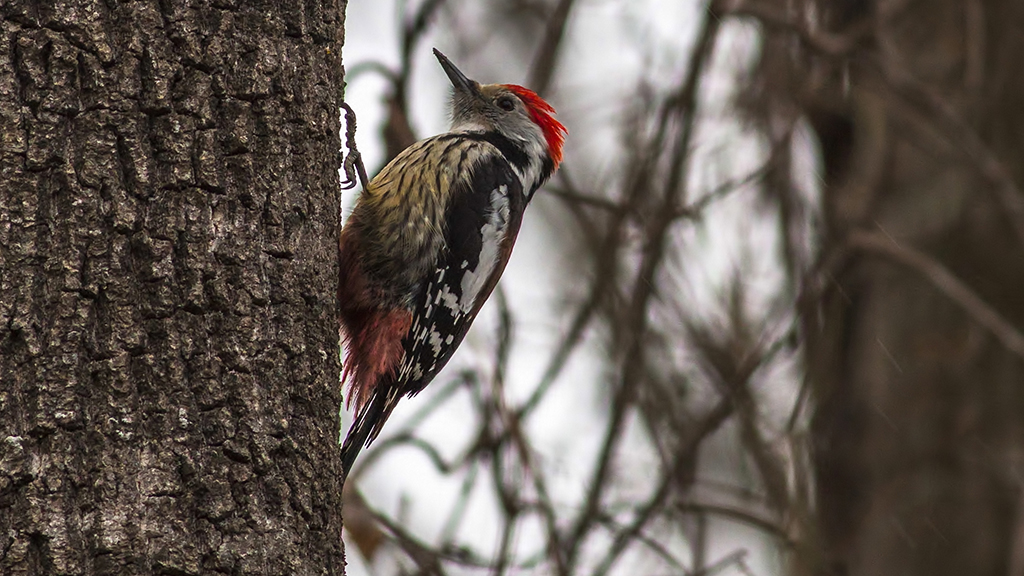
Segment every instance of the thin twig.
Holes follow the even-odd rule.
[[[612,415],[606,431],[584,503],[583,511],[575,523],[568,542],[572,547],[567,553],[570,568],[578,559],[579,545],[588,532],[597,515],[608,478],[611,461],[621,439],[621,431],[632,393],[645,365],[644,350],[649,313],[648,306],[654,292],[655,278],[666,249],[666,238],[673,220],[672,208],[678,205],[686,179],[684,173],[695,121],[697,89],[719,29],[719,21],[708,12],[703,20],[686,76],[678,92],[668,98],[662,111],[663,121],[653,142],[656,151],[664,149],[659,142],[666,136],[669,117],[682,117],[682,129],[675,146],[671,147],[670,172],[662,192],[662,210],[652,220],[646,232],[642,258],[633,287],[633,298],[627,318],[629,342],[626,349],[620,377],[616,383]]]
[[[879,233],[856,231],[851,233],[846,242],[852,248],[885,256],[918,272],[940,291],[963,308],[976,322],[990,331],[1008,350],[1024,360],[1024,335],[1010,322],[939,262],[926,254],[906,245],[897,245]]]
[[[643,531],[646,525],[658,511],[661,511],[677,480],[687,468],[695,468],[698,451],[704,439],[717,430],[734,412],[734,402],[727,398],[719,402],[701,421],[699,425],[694,427],[690,436],[681,442],[671,465],[666,468],[655,491],[647,501],[636,509],[634,521],[630,526],[617,534],[609,551],[593,573],[602,576],[609,572],[630,541]]]
[[[834,57],[848,57],[860,43],[872,32],[871,21],[865,20],[858,23],[849,30],[841,34],[832,33],[818,28],[813,28],[792,18],[786,11],[778,9],[768,3],[748,0],[721,0],[716,3],[716,7],[723,16],[746,17],[756,19],[768,28],[786,31],[796,36],[800,42],[817,53]]]
[[[687,502],[674,505],[678,512],[714,515],[738,521],[759,529],[771,535],[792,549],[797,543],[790,538],[785,529],[771,521],[752,514],[744,510],[723,505],[691,502]]]
[[[651,550],[668,563],[675,569],[681,572],[686,572],[685,567],[680,560],[675,557],[667,548],[657,541],[641,532],[635,535],[636,540]],[[611,516],[602,516],[599,520],[600,523],[615,533],[621,533],[629,530]]]
[[[971,127],[948,100],[932,88],[917,80],[910,71],[899,66],[892,58],[876,61],[875,65],[881,72],[888,86],[906,102],[927,112],[934,121],[933,123],[953,146],[958,150],[974,169],[989,185],[989,189],[1003,208],[1004,213],[1020,245],[1024,248],[1024,193],[1014,180],[1010,171],[982,139],[976,130]]]
[[[558,4],[546,20],[547,26],[527,81],[527,85],[539,94],[546,95],[550,86],[554,71],[556,60],[569,19],[574,0],[559,0]]]

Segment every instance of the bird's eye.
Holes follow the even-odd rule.
[[[496,105],[500,108],[505,111],[511,111],[515,109],[515,105],[511,97],[507,96],[502,96],[496,101]]]

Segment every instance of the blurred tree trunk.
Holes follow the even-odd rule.
[[[825,167],[823,287],[807,308],[808,364],[817,402],[812,422],[822,556],[818,575],[991,576],[1024,573],[1021,474],[1024,461],[1024,361],[986,326],[985,308],[954,298],[957,280],[973,291],[1005,327],[1024,328],[1024,251],[1015,204],[1024,201],[1019,188],[1024,181],[1024,79],[1020,72],[1020,56],[1024,51],[1024,6],[1017,0],[818,1],[825,26],[821,33],[803,31],[809,55],[801,70],[803,105],[820,140]],[[935,273],[939,265],[954,278]]]
[[[18,0],[0,3],[0,494],[0,574],[343,574],[338,458],[338,334],[335,316],[340,149],[338,108],[343,84],[341,60],[345,2],[264,0],[260,2]]]

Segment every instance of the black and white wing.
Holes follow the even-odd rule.
[[[414,395],[424,388],[447,363],[464,338],[477,314],[496,284],[508,260],[520,226],[526,203],[520,179],[501,156],[485,156],[474,168],[470,180],[453,191],[445,225],[445,248],[439,254],[435,271],[421,289],[410,330],[403,342],[405,354],[396,379],[401,385],[400,394]]]

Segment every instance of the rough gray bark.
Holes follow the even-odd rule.
[[[187,1],[16,0],[0,3],[0,574],[344,574],[338,453],[338,335],[336,317],[336,240],[339,227],[339,113],[343,76],[341,61],[345,0]]]
[[[821,140],[824,163],[825,244],[821,278],[826,288],[808,301],[806,316],[809,370],[817,403],[813,423],[821,552],[815,573],[843,575],[1017,575],[1024,566],[1011,567],[1015,546],[1022,546],[1020,465],[1024,447],[1024,361],[992,329],[982,309],[951,297],[951,277],[964,284],[1012,329],[1024,328],[1024,252],[1012,203],[1024,201],[1015,185],[1024,181],[1020,152],[1024,147],[1024,82],[1019,72],[1024,9],[1013,0],[913,0],[906,2],[818,2],[818,14],[825,14],[824,31],[802,30],[806,59],[792,63],[803,107]],[[927,274],[922,259],[953,274],[947,277]],[[775,31],[794,39],[794,28]]]

